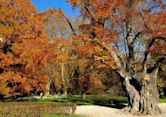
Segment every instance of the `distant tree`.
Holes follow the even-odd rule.
[[[45,89],[45,85],[47,80],[47,76],[40,74],[39,76],[38,65],[36,62],[37,57],[40,52],[43,52],[44,47],[48,44],[47,38],[45,34],[42,21],[41,16],[40,14],[37,14],[35,6],[33,6],[29,0],[1,0],[0,3],[0,30],[1,28],[0,36],[2,40],[0,43],[0,77],[1,81],[0,82],[2,87],[0,89],[0,93],[5,97],[15,97],[19,96],[28,95],[35,90],[36,91],[44,91]]]
[[[53,9],[49,9],[47,10],[43,13],[44,17],[44,25],[46,32],[50,39],[55,38],[60,38],[67,39],[71,37],[77,33],[75,29],[77,28],[77,25],[74,25],[74,21],[69,17],[71,16],[66,15],[63,11],[59,9],[60,10]]]
[[[1,81],[0,82],[2,86],[0,89],[0,93],[7,97],[11,96],[15,96],[29,92],[31,89],[28,83],[28,79],[25,75],[21,73],[21,69],[24,64],[17,53],[17,50],[13,50],[13,46],[16,42],[18,44],[20,43],[30,35],[32,28],[29,21],[33,16],[36,12],[36,11],[35,7],[31,4],[29,0],[19,0],[15,1],[11,0],[1,0],[0,3],[0,28],[1,32],[0,33],[0,37],[2,40],[0,43],[0,77]],[[19,47],[16,48],[19,49]]]

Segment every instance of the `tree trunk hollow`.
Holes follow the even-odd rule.
[[[139,90],[136,89],[130,82],[128,78],[125,78],[124,82],[123,80],[123,84],[128,98],[128,106],[123,109],[123,110],[128,111],[134,114],[139,115],[145,115],[149,114],[154,115],[161,113],[161,111],[158,105],[159,101],[159,96],[157,88],[155,78],[154,80],[153,76],[147,75],[146,74],[142,80],[141,85],[141,89]]]

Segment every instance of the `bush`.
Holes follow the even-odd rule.
[[[72,103],[41,103],[25,102],[1,102],[0,105],[0,117],[41,117],[47,114],[71,114],[75,112],[76,108],[76,104]]]

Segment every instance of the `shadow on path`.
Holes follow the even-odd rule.
[[[126,101],[122,101],[112,100],[113,99],[109,100],[100,100],[96,99],[95,101],[94,99],[94,104],[96,105],[109,107],[113,108],[120,109],[124,108],[126,105],[125,106]]]

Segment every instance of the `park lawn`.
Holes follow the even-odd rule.
[[[128,102],[127,97],[121,96],[107,96],[109,95],[103,96],[97,96],[89,95],[91,96],[87,96],[84,100],[83,98],[82,100],[80,96],[75,96],[64,98],[48,98],[38,99],[39,102],[73,102],[78,104],[76,105],[96,105],[102,103],[118,103],[123,104]],[[160,103],[166,103],[166,97],[162,98],[160,98]]]
[[[8,101],[6,102],[12,101],[12,103],[18,102],[22,104],[22,102],[31,103],[33,104],[34,103],[38,104],[43,103],[47,105],[50,104],[58,103],[58,104],[62,103],[66,103],[71,102],[76,103],[78,105],[97,105],[111,107],[119,108],[120,109],[124,107],[124,104],[128,103],[127,102],[127,97],[119,96],[100,95],[96,96],[98,95],[87,95],[85,99],[81,99],[81,97],[79,96],[73,96],[64,98],[60,97],[62,98],[44,98],[38,99],[34,98],[20,99],[13,100],[9,99],[5,100],[0,100],[3,101]],[[74,115],[64,115],[50,114],[52,115],[47,115],[44,117],[80,117],[82,116]],[[160,99],[160,103],[166,103],[166,97],[164,97]]]
[[[160,103],[166,103],[166,97],[162,98],[160,98]]]
[[[119,104],[121,105],[127,103],[127,97],[122,96],[118,96],[102,95],[87,95],[85,99],[81,99],[81,96],[77,96],[79,95],[75,96],[66,97],[56,98],[51,98],[53,97],[44,98],[36,99],[36,98],[20,99],[12,100],[12,101],[21,102],[48,102],[46,103],[53,102],[63,102],[61,103],[73,102],[77,104],[78,105],[96,105],[109,106],[111,104]],[[166,103],[166,97],[164,97],[160,99],[160,103]],[[5,100],[2,101],[11,101],[11,100],[12,99],[9,99]]]
[[[54,98],[51,97],[38,99],[34,98],[22,99],[17,99],[12,101],[23,102],[59,102],[63,103],[72,102],[77,104],[78,105],[96,105],[109,106],[110,103],[120,104],[127,103],[127,98],[122,96],[117,96],[101,95],[87,95],[85,99],[82,99],[81,96],[72,96],[68,97]],[[5,100],[8,101],[10,100]]]

